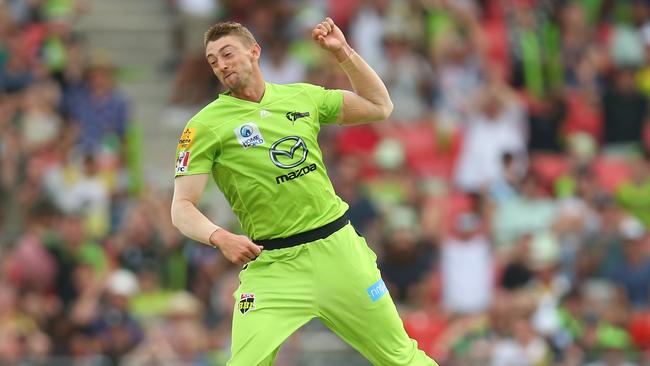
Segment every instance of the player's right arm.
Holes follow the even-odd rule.
[[[171,210],[172,222],[182,233],[190,238],[208,245],[212,245],[209,239],[214,232],[221,228],[213,223],[204,215],[200,212],[196,206],[201,197],[209,178],[209,174],[197,174],[195,175],[179,176],[175,178],[174,189]]]
[[[257,257],[260,253],[262,248],[256,245],[247,237],[233,234],[211,222],[197,207],[213,168],[215,158],[218,154],[219,139],[215,133],[204,124],[192,118],[187,125],[180,137],[177,149],[174,188],[171,211],[172,222],[183,234],[197,241],[220,249],[224,256],[230,261],[237,264],[245,264]]]
[[[200,198],[209,178],[209,174],[197,174],[193,175],[177,176],[175,180],[171,211],[172,222],[183,234],[195,240],[220,249],[224,256],[233,263],[241,265],[245,264],[256,258],[261,252],[262,247],[255,244],[246,236],[234,234],[218,226],[210,221],[197,207]]]

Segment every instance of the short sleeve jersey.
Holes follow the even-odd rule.
[[[343,98],[342,92],[304,83],[283,85],[266,83],[264,95],[259,103],[244,100],[223,94],[195,115],[188,123],[179,140],[176,156],[176,176],[210,173],[220,190],[224,193],[247,235],[255,239],[269,239],[289,236],[325,225],[339,217],[349,208],[336,194],[327,173],[317,141],[320,125],[335,122],[339,114]]]

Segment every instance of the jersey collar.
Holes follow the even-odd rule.
[[[223,93],[219,94],[218,99],[220,99],[238,103],[239,104],[247,104],[259,107],[263,105],[267,104],[269,97],[271,84],[265,81],[265,89],[262,98],[259,102],[254,102],[239,98],[231,96],[229,90]]]

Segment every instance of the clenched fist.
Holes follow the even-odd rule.
[[[319,46],[325,50],[335,53],[345,47],[349,47],[345,38],[342,32],[330,17],[327,17],[324,21],[316,25],[312,31],[312,39],[319,44]]]
[[[248,237],[231,233],[223,229],[219,229],[210,236],[210,242],[219,248],[224,256],[231,262],[239,265],[243,265],[255,259],[262,251],[263,247],[255,244]]]

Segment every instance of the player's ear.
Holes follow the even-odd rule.
[[[252,56],[254,61],[258,61],[261,55],[261,47],[258,43],[254,43],[251,48],[251,56]]]

